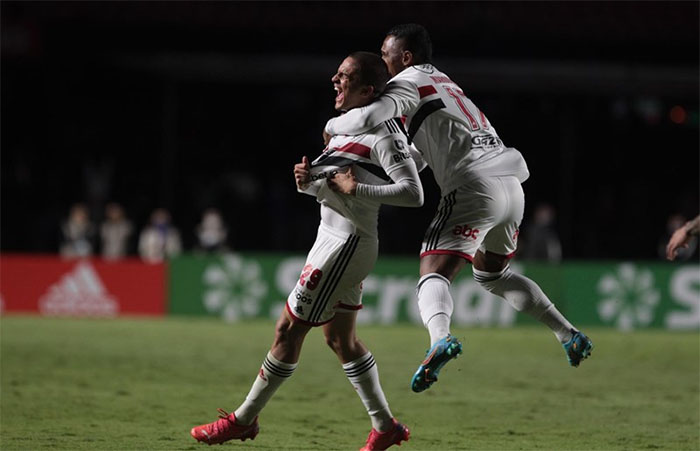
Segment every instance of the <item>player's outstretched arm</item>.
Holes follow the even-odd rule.
[[[677,250],[680,248],[687,248],[689,243],[693,236],[700,234],[700,214],[699,216],[683,225],[673,233],[667,245],[666,252],[667,259],[671,261],[675,259]]]
[[[422,186],[415,163],[411,159],[407,164],[397,167],[388,174],[395,183],[388,185],[380,185],[358,184],[355,191],[357,197],[369,198],[377,200],[388,205],[407,207],[419,207],[423,205],[424,199],[424,195]]]
[[[339,172],[326,182],[333,191],[347,195],[368,198],[390,205],[408,207],[419,207],[423,205],[423,190],[415,163],[411,162],[397,168],[389,174],[395,184],[387,185],[378,185],[362,184],[357,182],[352,168],[345,172]]]
[[[404,81],[394,81],[387,85],[385,92],[371,104],[360,108],[355,108],[344,114],[328,121],[324,130],[329,135],[357,135],[365,132],[392,118],[404,115],[416,107],[420,99],[416,88],[411,82]]]

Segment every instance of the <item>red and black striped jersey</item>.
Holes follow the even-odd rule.
[[[513,175],[524,181],[529,175],[525,161],[519,151],[505,146],[484,113],[469,99],[461,88],[445,74],[429,64],[409,67],[391,79],[380,99],[358,111],[353,110],[328,122],[326,129],[330,134],[359,132],[388,117],[404,116],[409,138],[421,152],[443,193],[448,193],[472,178],[483,176],[498,176]]]
[[[382,123],[366,133],[354,136],[344,135],[337,135],[333,137],[322,154],[311,163],[311,180],[318,202],[348,219],[362,235],[376,236],[378,212],[382,202],[376,199],[339,194],[331,190],[326,184],[326,180],[338,171],[343,171],[352,166],[357,182],[366,185],[387,185],[393,183],[392,176],[398,169],[411,165],[415,166],[401,121],[397,119],[391,119]],[[420,187],[420,181],[416,179],[415,183]]]

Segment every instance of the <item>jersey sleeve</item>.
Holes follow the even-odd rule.
[[[427,167],[427,163],[424,158],[422,153],[417,149],[412,142],[409,146],[408,150],[415,163],[418,172],[422,171]]]
[[[406,79],[395,79],[388,84],[383,94],[372,103],[364,107],[353,109],[341,116],[329,120],[326,125],[325,130],[329,135],[354,135],[361,134],[394,117],[400,117],[411,111],[417,106],[420,99],[417,87],[414,83]]]
[[[372,158],[379,162],[387,174],[394,183],[387,185],[358,184],[355,192],[356,197],[370,198],[391,205],[413,207],[420,207],[423,203],[423,190],[416,166],[408,150],[408,145],[403,135],[393,134],[378,141],[372,149]]]

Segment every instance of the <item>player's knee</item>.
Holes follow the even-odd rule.
[[[354,337],[350,337],[344,334],[336,334],[330,333],[325,335],[325,339],[326,343],[333,352],[342,359],[348,360],[349,359],[356,354],[359,347],[359,341]]]
[[[473,268],[473,274],[475,281],[488,291],[503,298],[515,309],[520,312],[537,313],[548,307],[551,303],[539,287],[539,286],[529,279],[519,274],[512,272],[507,265],[503,270],[496,272],[489,272],[483,271]]]
[[[420,258],[420,272],[423,277],[433,274],[437,274],[446,279],[448,283],[452,281],[466,264],[466,260],[462,257],[449,254],[437,254],[433,255],[427,255]]]
[[[517,292],[507,289],[506,282],[510,273],[509,266],[499,271],[490,272],[479,270],[473,267],[473,278],[481,287],[490,292],[507,300],[516,310],[521,311],[521,303],[518,299]]]
[[[309,329],[309,327],[292,320],[281,320],[276,324],[275,337],[275,343],[279,345],[295,345],[303,342],[305,336]]]
[[[444,286],[448,291],[451,284],[450,280],[442,274],[436,272],[433,272],[422,275],[418,282],[415,289],[416,295],[420,300],[421,296],[421,292],[424,287],[433,286]]]
[[[337,334],[331,333],[326,333],[324,337],[326,343],[329,348],[335,352],[337,352],[336,349],[340,348],[340,338]]]
[[[325,335],[325,340],[330,349],[337,354],[342,354],[345,349],[348,348],[348,341],[347,337],[337,333],[330,332]]]
[[[493,272],[484,271],[473,268],[473,277],[476,282],[485,289],[490,292],[493,292],[497,289],[499,281],[503,279],[506,273],[510,269],[507,267],[501,271]]]

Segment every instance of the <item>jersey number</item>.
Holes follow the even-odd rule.
[[[300,286],[306,286],[306,288],[310,290],[314,290],[317,286],[321,279],[323,274],[321,270],[312,268],[312,265],[308,264],[303,269],[299,281]]]
[[[469,110],[467,106],[468,99],[467,98],[462,90],[458,88],[452,88],[448,86],[443,86],[449,96],[453,98],[458,107],[467,119],[470,125],[471,130],[474,131],[479,130],[480,126],[473,114]],[[481,124],[481,128],[488,129],[488,123],[484,114],[479,109],[474,106],[474,107],[480,118]]]

